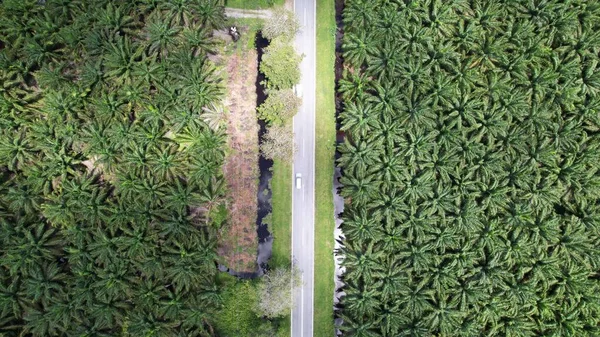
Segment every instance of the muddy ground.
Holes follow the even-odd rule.
[[[256,263],[258,242],[256,227],[257,207],[257,195],[259,174],[258,165],[259,151],[257,118],[256,113],[256,81],[258,64],[256,51],[243,47],[228,55],[222,55],[220,62],[226,72],[226,84],[227,94],[225,105],[228,111],[227,120],[227,138],[228,150],[223,169],[227,185],[227,195],[229,215],[229,220],[221,234],[218,252],[226,266],[237,273],[248,273],[257,271]]]

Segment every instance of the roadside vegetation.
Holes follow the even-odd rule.
[[[21,0],[0,2],[0,336],[204,336],[214,334],[215,312],[223,304],[215,266],[217,235],[227,221],[227,210],[223,205],[224,184],[221,170],[224,154],[222,111],[223,84],[208,56],[213,50],[212,30],[225,20],[218,2],[209,0],[181,6],[165,1],[37,1]]]
[[[223,306],[214,317],[216,330],[219,336],[242,337],[256,336],[261,337],[289,337],[289,314],[291,303],[290,299],[292,290],[290,282],[292,275],[291,271],[288,267],[274,269],[268,274],[259,279],[239,279],[224,273],[218,277],[225,290],[223,294]]]
[[[339,163],[343,170],[343,194],[347,202],[343,217],[346,295],[342,301],[343,332],[348,336],[600,336],[600,229],[598,201],[600,194],[600,120],[598,112],[600,83],[598,59],[600,7],[590,1],[421,1],[347,0],[344,12],[344,78],[338,87],[343,97],[342,128],[347,134]]]
[[[330,337],[335,334],[334,327],[333,305],[334,291],[334,262],[332,253],[334,249],[334,229],[333,182],[336,126],[335,122],[335,39],[336,29],[334,0],[319,0],[317,4],[316,51],[316,114],[315,193],[315,251],[314,308],[314,337]]]
[[[266,9],[270,8],[274,6],[280,6],[284,4],[285,0],[220,0],[223,1],[225,6],[227,7],[243,9]]]
[[[299,23],[293,13],[280,7],[273,10],[273,16],[264,22],[261,31],[262,36],[269,40],[269,46],[264,49],[264,53],[259,68],[266,78],[261,84],[265,89],[266,99],[258,108],[258,116],[266,123],[266,131],[261,139],[260,151],[265,158],[273,160],[271,186],[272,196],[271,232],[273,236],[272,256],[269,264],[271,268],[264,277],[263,283],[259,287],[262,300],[271,299],[272,304],[279,303],[279,306],[268,305],[269,317],[279,317],[274,321],[278,322],[278,335],[289,336],[291,332],[290,319],[291,309],[293,305],[292,294],[292,285],[299,286],[298,277],[299,272],[292,266],[291,255],[291,199],[292,193],[291,188],[292,162],[296,149],[292,127],[292,120],[301,105],[301,99],[293,89],[300,79],[299,63],[302,57],[295,52],[292,43],[293,39],[299,28]],[[265,309],[264,303],[260,303],[258,307]],[[273,280],[279,280],[277,285],[273,285]]]
[[[258,109],[259,116],[268,124],[267,130],[262,140],[260,149],[263,156],[268,159],[285,161],[291,163],[296,150],[292,127],[292,120],[301,105],[301,98],[297,96],[293,88],[300,82],[300,72],[299,65],[303,57],[297,54],[292,42],[300,26],[294,14],[282,8],[275,9],[270,19],[265,21],[263,28],[265,38],[269,39],[269,44],[264,50],[264,54],[260,63],[260,70],[265,76],[263,83],[267,96],[266,100]]]
[[[282,267],[291,265],[291,225],[292,217],[291,212],[292,202],[291,198],[292,194],[292,185],[290,182],[292,175],[292,164],[281,160],[274,160],[272,171],[273,173],[271,184],[272,192],[272,214],[270,231],[273,237],[272,255],[268,265],[275,267]]]

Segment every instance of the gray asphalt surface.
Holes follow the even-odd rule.
[[[295,45],[298,52],[304,55],[300,68],[302,77],[299,85],[302,93],[303,104],[294,119],[294,126],[295,140],[298,150],[294,157],[293,176],[289,179],[293,185],[292,226],[292,258],[302,273],[302,286],[293,294],[295,301],[291,317],[292,329],[291,333],[292,337],[313,337],[313,309],[314,271],[314,211],[315,131],[315,65],[315,56],[316,0],[294,0],[294,11],[301,25],[301,29],[295,40]],[[302,189],[297,189],[294,181],[296,173],[300,173],[302,177]]]

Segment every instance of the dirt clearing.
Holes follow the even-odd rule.
[[[256,264],[258,241],[256,229],[258,181],[259,177],[258,164],[259,153],[258,142],[258,128],[256,110],[256,95],[255,86],[258,64],[256,50],[239,50],[231,55],[224,55],[222,61],[227,78],[226,84],[227,90],[227,96],[225,104],[229,112],[227,116],[227,135],[228,151],[223,168],[227,186],[227,195],[229,215],[229,223],[224,228],[220,238],[219,253],[225,265],[236,272],[241,273],[255,272],[257,268]]]

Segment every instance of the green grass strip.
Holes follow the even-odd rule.
[[[291,210],[292,204],[291,200],[292,190],[291,176],[292,168],[291,164],[279,160],[275,160],[272,168],[273,174],[271,182],[272,192],[272,220],[271,231],[274,238],[270,263],[271,267],[284,267],[290,265],[291,261]]]
[[[269,8],[274,6],[283,5],[285,0],[225,0],[225,6],[227,7],[245,9],[264,9]]]
[[[317,0],[317,24],[316,35],[317,39],[316,72],[316,139],[315,224],[315,247],[314,322],[314,337],[330,337],[334,335],[334,324],[333,319],[334,269],[333,252],[334,246],[333,233],[335,225],[333,215],[334,211],[332,191],[335,144],[335,75],[334,71],[335,57],[335,35],[336,29],[334,0]]]
[[[271,226],[270,230],[273,236],[272,255],[269,264],[271,268],[286,267],[291,264],[291,229],[292,185],[291,181],[292,171],[292,164],[279,160],[275,160],[272,169],[273,176],[271,181],[272,195],[272,213]],[[290,336],[291,330],[291,326],[290,317],[281,318],[277,336]]]

